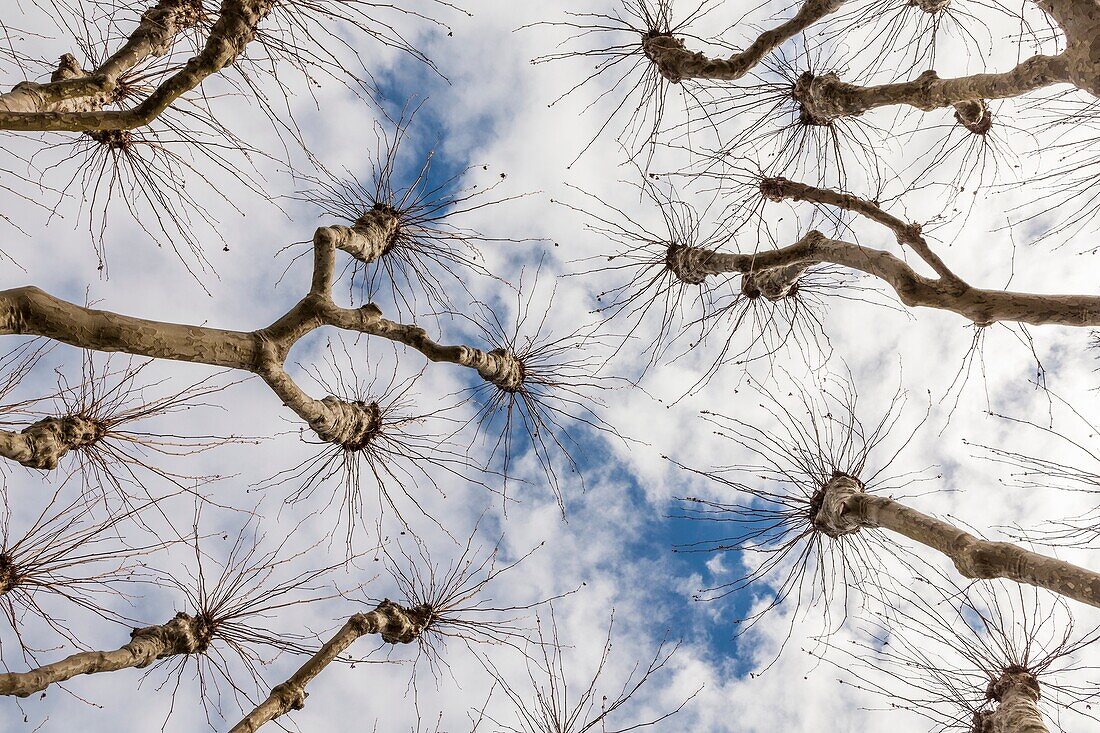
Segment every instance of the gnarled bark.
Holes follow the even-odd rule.
[[[44,418],[18,432],[0,430],[0,455],[30,468],[50,470],[56,468],[60,460],[70,452],[93,444],[102,438],[106,431],[102,424],[80,415]]]
[[[72,655],[62,660],[26,672],[0,674],[0,694],[24,697],[40,692],[53,684],[65,681],[80,675],[114,671],[129,668],[145,668],[159,659],[171,656],[205,652],[210,642],[210,633],[199,618],[181,612],[166,624],[136,629],[131,633],[132,641],[117,650],[85,652]]]
[[[1007,668],[998,679],[991,680],[987,694],[990,699],[997,702],[996,710],[979,712],[975,721],[974,733],[1050,733],[1038,709],[1038,703],[1041,693],[1039,684],[1035,677],[1023,668]]]

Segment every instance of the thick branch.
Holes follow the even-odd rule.
[[[283,403],[309,424],[322,439],[349,447],[361,446],[380,429],[378,405],[343,401],[331,396],[317,401],[304,392],[284,370],[285,359],[295,343],[317,328],[328,326],[396,341],[416,349],[432,362],[449,362],[478,371],[481,378],[511,392],[523,385],[524,366],[505,350],[484,351],[470,346],[439,344],[421,327],[386,320],[374,303],[351,309],[336,306],[331,297],[337,246],[357,257],[369,257],[369,246],[380,255],[378,246],[395,231],[391,215],[379,215],[370,221],[362,220],[353,227],[321,227],[314,236],[314,270],[310,292],[284,315],[265,328],[249,332],[148,320],[71,304],[30,285],[0,292],[0,333],[42,336],[85,349],[219,366],[247,371],[261,376]],[[67,451],[82,446],[80,432],[63,420],[43,420],[20,433],[0,431],[0,455],[35,468],[53,468]]]
[[[949,107],[972,101],[1015,97],[1030,91],[1061,82],[1072,82],[1065,56],[1038,55],[1025,60],[1008,72],[978,74],[965,77],[942,79],[933,71],[927,71],[910,81],[865,87],[841,81],[835,71],[817,76],[810,72],[803,73],[791,94],[815,124],[826,124],[833,119],[858,115],[875,108],[896,105],[907,105],[925,111]]]
[[[143,668],[162,658],[175,655],[203,652],[210,641],[202,632],[197,618],[179,612],[173,620],[163,625],[134,629],[130,643],[114,651],[83,652],[27,672],[0,674],[0,694],[24,697],[40,692],[53,684],[68,680],[79,675],[115,671],[128,668]]]
[[[703,79],[731,81],[741,78],[758,64],[770,53],[791,38],[801,33],[814,23],[839,9],[846,0],[804,0],[795,16],[782,24],[761,34],[748,48],[725,59],[712,59],[699,52],[693,52],[686,49],[682,40],[663,34],[654,34],[643,38],[643,48],[647,57],[651,59],[663,77],[674,83],[678,83],[686,79]]]
[[[257,25],[271,10],[274,0],[223,0],[219,15],[202,50],[188,61],[182,69],[164,81],[143,101],[131,109],[115,111],[0,111],[0,129],[23,131],[82,131],[132,129],[149,123],[183,94],[196,87],[206,78],[232,63],[252,40]],[[143,53],[150,54],[165,46],[156,44],[165,40],[168,28],[158,33],[151,25],[148,36],[137,42],[142,48],[126,46],[104,64],[112,73],[124,71],[123,66]]]
[[[360,637],[369,634],[379,634],[389,644],[410,643],[417,640],[431,621],[431,609],[423,606],[407,609],[387,599],[371,612],[355,614],[345,624],[319,651],[285,682],[273,688],[268,698],[231,729],[230,733],[253,733],[263,725],[293,710],[303,709],[307,697],[306,686],[330,664],[338,658],[340,654]]]
[[[912,307],[928,307],[955,312],[978,324],[985,325],[1000,321],[1019,322],[1035,325],[1100,326],[1100,296],[1036,294],[975,288],[964,284],[925,277],[915,272],[907,263],[890,253],[828,238],[816,231],[812,231],[795,243],[783,248],[751,254],[722,253],[703,248],[685,247],[670,248],[670,255],[687,271],[712,276],[725,273],[746,273],[801,263],[808,264],[831,263],[868,273],[883,280],[892,287],[903,304]]]
[[[942,553],[949,558],[964,577],[972,579],[1002,578],[1043,588],[1086,604],[1100,607],[1100,574],[1064,561],[1038,554],[1009,543],[982,540],[948,523],[929,516],[889,498],[865,493],[861,484],[851,476],[839,475],[831,480],[826,488],[821,507],[814,519],[814,525],[825,534],[835,537],[858,531],[862,528],[881,528],[891,530]]]
[[[112,94],[121,76],[148,58],[168,54],[179,32],[197,23],[202,4],[196,0],[161,0],[143,14],[138,26],[123,45],[96,69],[90,72],[83,71],[74,57],[68,54],[62,57],[61,65],[47,85],[27,82],[18,85],[9,93],[0,95],[0,112],[20,113],[73,112],[90,112],[99,110],[112,100]]]
[[[93,420],[76,415],[61,417],[49,417],[38,421],[18,432],[0,430],[0,456],[32,468],[50,470],[56,468],[61,458],[69,452],[96,443],[105,433],[105,428]]]

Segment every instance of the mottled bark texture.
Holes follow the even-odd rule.
[[[98,651],[77,653],[57,662],[27,672],[0,674],[0,694],[24,697],[40,692],[53,684],[62,682],[80,675],[115,671],[128,668],[144,668],[158,660],[169,656],[202,653],[208,648],[213,630],[200,618],[180,612],[166,624],[135,629],[128,644],[114,651]]]
[[[180,33],[198,22],[201,12],[201,0],[162,0],[143,13],[137,27],[124,44],[96,69],[89,71],[82,69],[75,57],[68,53],[63,56],[49,83],[22,82],[6,94],[0,95],[0,112],[30,114],[84,112],[95,112],[118,100],[120,93],[119,82],[124,75],[146,59],[166,55]]]
[[[1038,709],[1038,702],[1041,695],[1039,681],[1023,667],[1010,667],[1005,669],[999,678],[990,681],[987,691],[987,698],[998,703],[993,711],[983,711],[976,714],[972,733],[1050,733]]]
[[[762,59],[789,39],[801,33],[814,23],[841,8],[845,0],[805,0],[794,17],[780,25],[759,35],[748,48],[727,58],[721,59],[710,58],[701,53],[687,50],[682,40],[678,39],[667,33],[650,33],[642,37],[643,51],[654,64],[662,76],[670,82],[678,83],[686,79],[704,79],[730,81],[739,79],[755,67]]]
[[[275,0],[223,0],[217,18],[201,51],[187,61],[183,67],[160,83],[150,95],[132,108],[121,110],[103,110],[87,104],[87,100],[71,105],[68,100],[113,92],[120,76],[148,57],[166,54],[181,31],[196,24],[202,5],[194,0],[163,0],[144,14],[138,28],[120,49],[99,68],[76,77],[29,88],[0,108],[0,129],[23,131],[83,131],[132,129],[149,123],[183,94],[195,88],[206,78],[234,62],[254,36],[257,25],[272,10]]]
[[[387,599],[371,612],[355,614],[320,650],[286,681],[274,687],[268,697],[231,729],[230,733],[252,733],[265,724],[291,711],[303,709],[307,697],[306,686],[354,642],[363,635],[379,634],[387,644],[406,644],[415,642],[432,622],[432,609],[425,605],[409,608],[403,607]]]
[[[1100,296],[1086,295],[1038,294],[976,288],[963,281],[931,250],[917,225],[907,223],[885,212],[874,203],[854,196],[772,177],[761,184],[764,195],[770,198],[812,201],[851,210],[891,228],[900,244],[911,249],[936,272],[937,278],[920,274],[908,263],[891,253],[827,237],[818,231],[811,231],[790,246],[750,254],[726,253],[704,248],[675,245],[669,247],[664,266],[685,284],[702,284],[708,277],[739,273],[755,280],[769,270],[789,274],[816,264],[830,263],[870,274],[890,285],[902,303],[911,307],[926,307],[958,313],[978,325],[988,325],[1000,321],[1017,322],[1035,325],[1100,326]]]
[[[839,473],[831,479],[812,504],[815,509],[812,520],[818,530],[832,538],[856,532],[863,528],[883,528],[900,534],[946,555],[964,577],[972,579],[1002,578],[1043,588],[1086,604],[1100,607],[1100,574],[1066,562],[1038,554],[1009,543],[982,540],[946,522],[931,517],[889,498],[867,494],[859,479]]]
[[[906,105],[925,111],[955,106],[957,112],[974,124],[974,105],[986,100],[1014,97],[1057,83],[1071,81],[1066,58],[1038,55],[1026,60],[1008,72],[978,74],[966,77],[943,79],[933,70],[925,71],[914,80],[866,87],[843,82],[835,72],[816,75],[809,71],[801,75],[794,86],[792,96],[802,106],[807,123],[826,124],[838,118],[853,116],[884,106]]]
[[[292,309],[265,328],[249,332],[153,321],[75,305],[30,286],[0,291],[0,334],[20,334],[41,336],[82,348],[239,369],[260,375],[275,394],[324,440],[360,450],[382,427],[378,404],[346,401],[330,395],[320,400],[310,397],[289,377],[284,366],[289,351],[298,340],[317,328],[328,326],[393,340],[416,349],[432,362],[449,362],[476,370],[482,378],[508,392],[521,389],[526,373],[520,360],[505,350],[484,351],[470,346],[438,344],[421,327],[388,321],[373,303],[350,309],[337,306],[330,295],[335,275],[335,252],[338,247],[358,258],[379,257],[384,251],[382,244],[394,235],[396,216],[384,210],[373,217],[364,217],[353,227],[320,227],[314,237],[314,268],[311,289]],[[35,468],[53,468],[64,454],[102,436],[93,425],[85,425],[72,416],[40,421],[20,433],[0,431],[0,455]]]

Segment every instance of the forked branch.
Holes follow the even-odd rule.
[[[355,309],[336,306],[331,292],[335,276],[335,251],[339,249],[364,262],[379,256],[394,229],[386,215],[362,218],[355,226],[319,227],[314,237],[314,268],[310,292],[270,326],[249,332],[153,321],[75,305],[30,286],[0,292],[0,334],[33,334],[87,349],[226,367],[258,374],[279,397],[325,441],[352,446],[370,429],[369,407],[330,397],[320,400],[311,398],[292,380],[283,366],[294,343],[323,325],[380,337],[414,348],[431,361],[453,363],[476,370],[486,382],[514,384],[524,372],[514,356],[501,350],[484,351],[471,346],[439,344],[418,326],[388,321],[373,303]],[[0,454],[29,466],[48,467],[48,455],[56,455],[59,441],[72,450],[85,436],[84,426],[55,421],[45,421],[0,437]]]
[[[1100,325],[1100,296],[1026,293],[973,287],[954,274],[930,248],[917,225],[909,224],[883,211],[878,205],[851,195],[776,178],[764,180],[761,187],[765,195],[773,200],[802,200],[844,208],[866,216],[892,229],[900,243],[911,248],[936,271],[938,277],[923,276],[902,259],[888,252],[830,238],[815,229],[787,247],[748,254],[724,253],[710,249],[685,246],[670,246],[665,266],[684,282],[702,282],[709,277],[730,273],[759,277],[766,272],[784,271],[797,278],[801,266],[830,263],[875,276],[891,286],[902,303],[911,307],[928,307],[955,312],[980,325],[1003,321],[1042,325],[1051,324],[1080,327]]]

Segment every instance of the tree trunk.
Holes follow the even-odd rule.
[[[999,679],[991,681],[987,693],[991,699],[997,701],[996,710],[978,713],[974,733],[1050,733],[1038,709],[1038,702],[1040,695],[1039,683],[1033,675],[1021,668],[1006,669]]]

